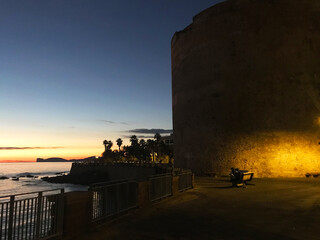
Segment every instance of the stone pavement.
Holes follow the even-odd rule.
[[[316,178],[276,179],[254,179],[252,183],[245,188],[231,188],[227,179],[201,178],[195,178],[195,188],[166,199],[147,208],[135,210],[123,216],[96,227],[93,231],[77,239],[135,239],[162,240],[177,239],[181,240],[196,239],[204,240],[209,239],[314,239],[320,239],[320,179]]]

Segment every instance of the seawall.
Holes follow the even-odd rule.
[[[139,166],[135,164],[125,163],[106,164],[96,163],[73,163],[70,172],[70,176],[75,176],[77,175],[82,176],[94,174],[99,175],[105,175],[106,180],[110,181],[114,180],[123,179],[133,178],[139,181],[143,181],[147,180],[149,176],[167,173],[172,171],[172,167],[168,165],[164,164],[151,164]]]

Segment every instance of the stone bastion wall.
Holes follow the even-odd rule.
[[[70,175],[82,177],[84,178],[88,175],[96,174],[97,175],[101,174],[105,176],[108,181],[118,180],[125,179],[135,179],[139,181],[146,181],[151,175],[170,173],[173,169],[166,165],[160,165],[160,164],[152,166],[152,164],[145,166],[139,166],[135,164],[117,163],[111,164],[87,163],[73,163],[70,171]]]
[[[230,0],[214,6],[202,12],[193,18],[193,23],[180,32],[176,32],[172,39],[172,77],[174,146],[175,166],[192,170],[199,175],[211,172],[221,175],[228,173],[231,166],[253,171],[259,177],[289,177],[302,176],[308,172],[320,171],[320,7],[320,3],[315,0],[302,1],[298,0]]]

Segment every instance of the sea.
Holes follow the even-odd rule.
[[[52,162],[48,163],[38,162],[27,162],[23,163],[19,162],[15,162],[13,163],[0,163],[0,177],[4,176],[9,178],[7,179],[0,180],[0,197],[5,196],[18,194],[25,193],[43,191],[64,188],[65,192],[76,191],[85,191],[89,188],[87,186],[72,184],[61,184],[49,183],[40,179],[43,177],[50,176],[48,177],[57,176],[63,174],[68,174],[70,171],[72,163],[66,162]],[[11,179],[19,176],[18,182]],[[27,177],[27,175],[31,175],[36,177]]]

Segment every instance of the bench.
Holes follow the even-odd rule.
[[[232,186],[235,186],[239,187],[241,186],[245,187],[246,186],[246,182],[251,181],[253,177],[254,173],[253,172],[249,172],[245,170],[232,170],[230,174],[230,181],[232,182]]]
[[[308,178],[312,176],[313,177],[318,177],[320,174],[320,172],[314,172],[312,173],[307,173],[305,176]]]

